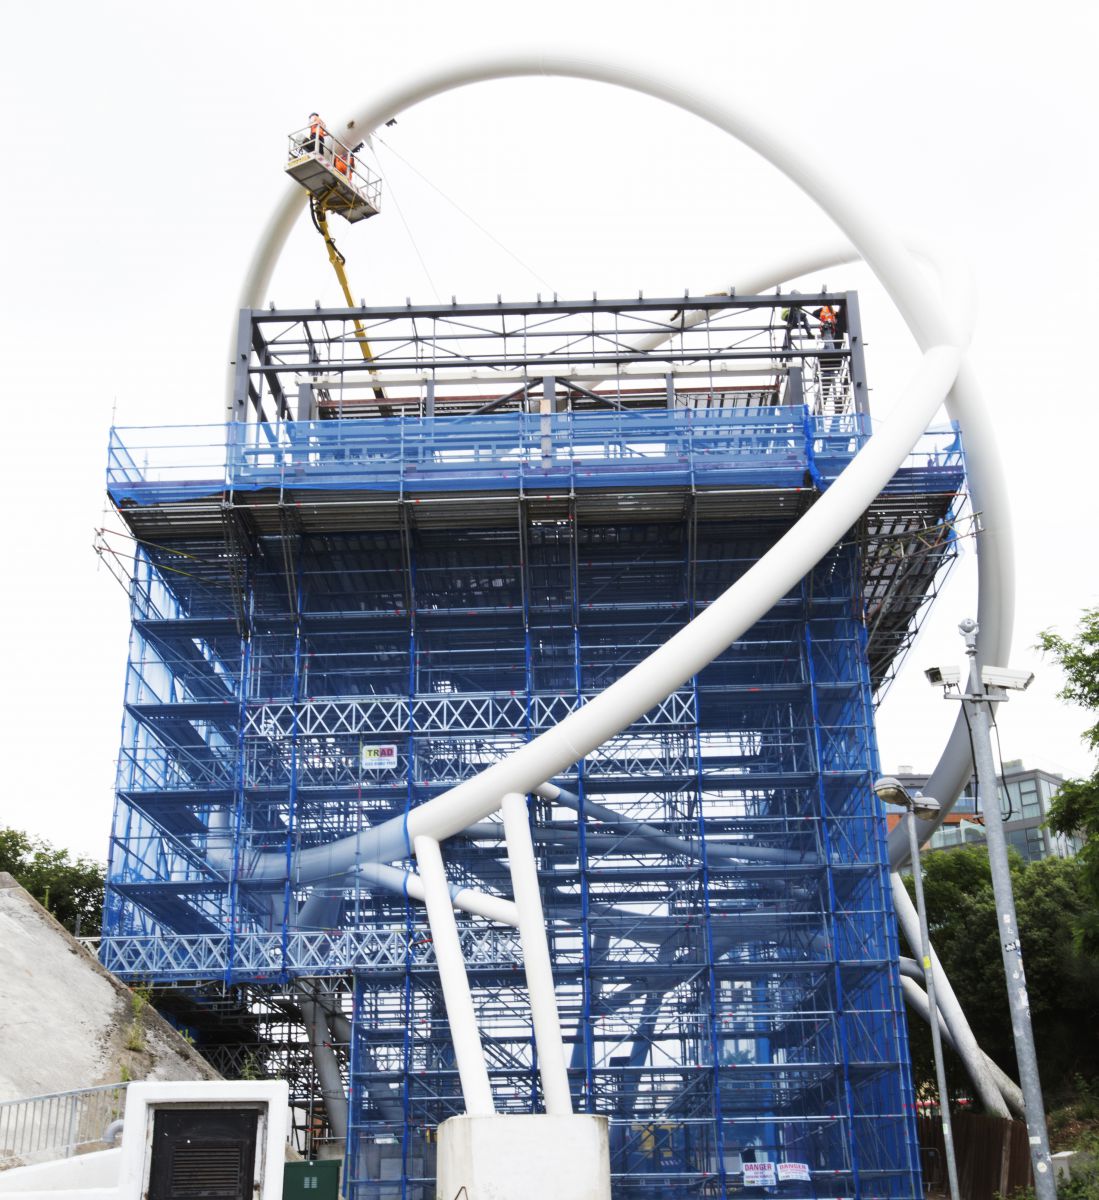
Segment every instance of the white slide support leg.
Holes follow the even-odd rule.
[[[569,1115],[573,1112],[566,1070],[564,1052],[532,838],[530,833],[526,800],[523,795],[513,792],[504,796],[502,808],[514,902],[518,910],[520,938],[546,1112],[552,1115]]]
[[[450,894],[438,840],[421,835],[414,840],[414,849],[424,887],[424,897],[466,1110],[470,1116],[494,1115],[495,1110]]]

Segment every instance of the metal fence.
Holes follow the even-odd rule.
[[[107,1148],[103,1136],[108,1126],[123,1115],[127,1083],[117,1083],[102,1086],[0,1102],[0,1170],[70,1156],[83,1150]]]

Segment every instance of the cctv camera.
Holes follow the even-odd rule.
[[[960,680],[960,669],[956,667],[930,667],[924,672],[928,682],[934,685],[951,686],[959,684]]]
[[[983,666],[981,670],[981,681],[987,687],[995,687],[1022,691],[1026,689],[1034,679],[1033,673],[1025,670],[1015,670],[1003,667],[991,666]]]

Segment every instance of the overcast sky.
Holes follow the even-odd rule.
[[[6,397],[3,748],[0,820],[102,859],[106,852],[128,630],[127,598],[93,554],[93,530],[103,522],[108,427],[220,421],[226,349],[241,279],[262,225],[282,191],[285,135],[317,108],[334,126],[378,92],[436,66],[496,49],[565,49],[617,57],[754,108],[899,227],[940,239],[973,266],[981,302],[972,355],[996,419],[1013,494],[1019,577],[1013,664],[1037,670],[1037,684],[1000,711],[1004,757],[1074,774],[1090,769],[1079,735],[1086,717],[1055,700],[1059,676],[1032,648],[1043,627],[1071,632],[1081,609],[1099,604],[1093,484],[1097,437],[1095,267],[1099,185],[1095,153],[1097,8],[1079,0],[1042,3],[879,2],[523,3],[76,3],[5,5],[0,27],[6,51],[1,87],[6,115],[1,329]],[[540,289],[571,297],[699,292],[735,284],[740,268],[830,236],[830,223],[776,171],[721,133],[656,101],[587,82],[541,79],[480,84],[401,113],[371,162],[387,184],[382,216],[337,232],[355,292],[371,302],[529,298]],[[923,666],[964,659],[956,622],[977,609],[971,548],[954,571],[879,718],[883,768],[932,767],[955,711],[923,682]],[[860,289],[874,412],[886,415],[917,360],[914,344],[867,271],[854,266],[804,284]],[[272,280],[271,297],[282,306],[340,302],[319,238],[302,222]]]

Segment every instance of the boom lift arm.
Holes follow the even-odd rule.
[[[328,253],[329,260],[337,277],[348,307],[353,308],[354,304],[345,269],[346,258],[338,249],[328,229],[327,212],[322,200],[314,198],[310,203],[310,210],[314,225],[323,237]],[[374,359],[364,326],[357,318],[353,318],[355,336],[365,361],[370,362]],[[384,391],[380,384],[375,384],[373,390],[375,398],[384,406],[386,398]],[[391,410],[386,406],[379,409],[381,415],[391,415]]]

